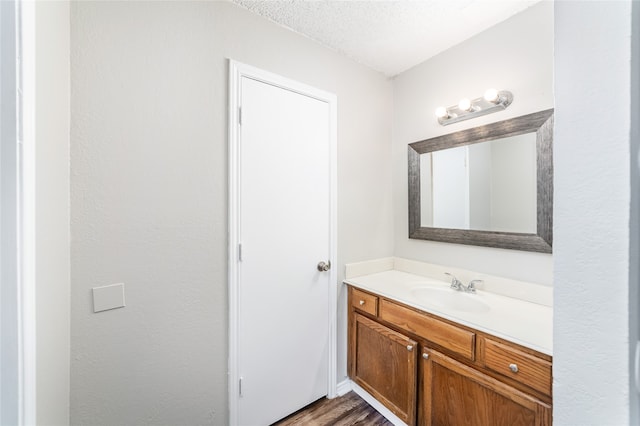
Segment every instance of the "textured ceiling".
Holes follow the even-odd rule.
[[[343,0],[230,0],[235,3],[318,42],[389,76],[393,76],[412,67],[529,7],[540,0],[408,0],[386,1],[371,0],[365,1]]]

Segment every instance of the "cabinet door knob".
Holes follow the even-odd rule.
[[[365,304],[365,301],[364,300],[360,300],[359,303],[361,306]]]
[[[517,373],[518,372],[518,368],[517,364],[511,364],[510,363],[509,368],[513,373]]]
[[[408,351],[412,351],[413,349],[413,345],[407,345],[407,347],[406,347]]]
[[[423,353],[422,355],[423,359],[427,360],[428,358],[429,360],[429,354],[427,353]]]

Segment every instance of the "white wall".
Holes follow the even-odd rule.
[[[227,255],[227,59],[229,57],[338,94],[338,173],[339,281],[343,279],[344,263],[392,255],[393,235],[391,172],[391,82],[375,72],[227,2],[179,2],[73,2],[71,18],[72,123],[71,135],[72,289],[71,423],[75,424],[225,424],[227,420]],[[93,315],[90,296],[91,287],[124,281],[127,307]],[[339,290],[339,381],[346,375],[346,306],[344,289]]]
[[[35,166],[36,180],[36,223],[35,227],[36,251],[36,422],[42,425],[69,425],[70,353],[70,324],[69,189],[70,70],[69,2],[65,1],[50,2],[35,2],[35,24],[36,72],[35,76],[36,162]]]
[[[631,1],[603,2],[563,2],[555,2],[555,76],[556,112],[554,147],[555,170],[554,259],[554,425],[617,425],[630,424],[631,407],[637,405],[637,394],[630,396],[629,354],[630,350],[630,319],[637,318],[637,299],[629,300],[630,288],[637,286],[637,281],[629,282],[630,272],[630,165],[637,167],[637,159],[630,160],[631,99],[631,82],[637,80],[637,74],[631,74]],[[615,100],[613,104],[602,99]],[[637,109],[633,117],[637,120]]]
[[[536,233],[537,225],[537,172],[536,149],[536,133],[530,133],[491,142],[492,159],[491,176],[491,206],[492,230],[511,232],[517,232]]]
[[[549,2],[542,2],[472,38],[397,76],[394,83],[393,140],[393,178],[395,237],[395,256],[463,268],[548,285],[552,283],[552,255],[408,239],[407,184],[407,144],[445,134],[546,109],[553,107],[553,5]],[[433,112],[438,105],[451,106],[464,97],[479,97],[489,87],[511,90],[515,100],[508,110],[444,127],[438,124]]]

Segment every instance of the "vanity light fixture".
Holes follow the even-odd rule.
[[[466,98],[460,100],[459,104],[446,108],[441,106],[436,109],[435,113],[439,123],[442,125],[447,125],[506,109],[513,102],[513,94],[509,91],[504,90],[500,91],[493,89],[488,89],[482,97],[470,100]]]

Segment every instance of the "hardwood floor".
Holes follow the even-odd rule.
[[[393,426],[390,422],[375,410],[354,392],[350,392],[340,397],[331,400],[324,398],[317,401],[297,412],[274,424],[274,426],[288,426],[292,425],[319,426],[375,426]]]

